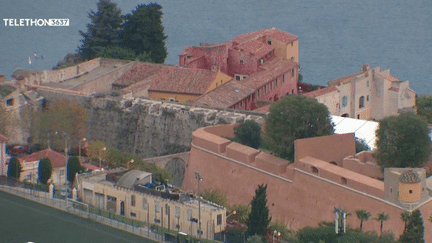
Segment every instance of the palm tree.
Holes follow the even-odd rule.
[[[377,221],[380,221],[380,232],[382,236],[383,226],[383,222],[388,220],[390,219],[389,215],[384,213],[384,212],[381,213],[376,216],[378,217],[374,219]]]
[[[407,211],[405,211],[401,213],[401,220],[405,223],[404,228],[404,232],[405,232],[407,228],[407,224],[410,218],[410,213]]]
[[[360,210],[356,210],[356,213],[357,217],[360,221],[360,231],[362,231],[363,222],[368,220],[372,215],[371,213],[366,210],[362,209]]]

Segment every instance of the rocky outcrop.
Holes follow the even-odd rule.
[[[264,122],[265,113],[249,112],[241,112],[230,110],[211,108],[198,107],[143,99],[128,99],[130,100],[107,98],[91,98],[86,106],[89,110],[89,116],[88,127],[86,137],[91,140],[101,140],[112,146],[124,151],[135,153],[145,158],[187,151],[189,151],[192,137],[192,132],[198,128],[211,125],[224,124],[229,124],[250,119],[254,120],[261,124]]]

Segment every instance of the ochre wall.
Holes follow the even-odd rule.
[[[294,141],[295,147],[295,161],[307,156],[318,158],[325,161],[330,162],[335,161],[338,165],[342,166],[342,162],[344,158],[351,155],[355,155],[355,138],[353,133],[348,134],[342,134],[304,139],[299,139]]]
[[[354,215],[356,209],[366,209],[372,213],[372,218],[383,212],[390,215],[390,220],[384,223],[384,231],[391,230],[397,237],[402,233],[404,225],[399,216],[404,210],[397,206],[363,192],[354,190],[348,187],[324,178],[325,173],[320,177],[298,169],[294,169],[292,164],[286,167],[284,171],[276,170],[270,172],[262,165],[258,167],[256,162],[246,164],[229,157],[227,153],[220,151],[211,152],[201,147],[208,147],[215,138],[213,134],[207,134],[202,128],[193,133],[194,138],[196,133],[200,135],[200,140],[195,140],[191,150],[187,169],[185,173],[183,185],[184,190],[196,193],[197,191],[195,172],[199,172],[204,179],[200,184],[201,190],[211,189],[219,191],[227,196],[229,204],[248,204],[254,196],[254,192],[259,184],[268,184],[267,192],[268,206],[273,219],[281,220],[291,229],[297,229],[307,226],[315,226],[321,221],[334,221],[333,211],[335,207],[341,207]],[[363,224],[364,230],[379,231],[380,222],[373,220],[369,220]],[[427,219],[432,207],[432,203],[427,203],[420,208],[425,212],[423,218]],[[359,220],[354,216],[347,218],[347,223],[355,228],[359,226]],[[432,231],[425,231],[426,242],[432,238]],[[257,157],[265,153],[261,152]]]
[[[199,95],[195,95],[183,94],[169,92],[155,91],[149,90],[148,93],[151,98],[158,99],[169,100],[170,98],[174,98],[175,100],[176,101],[181,102],[183,103],[188,101],[193,100],[199,97]]]

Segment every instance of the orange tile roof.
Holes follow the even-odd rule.
[[[5,142],[9,139],[8,138],[1,134],[0,135],[0,142]]]
[[[51,162],[53,168],[64,167],[66,166],[66,157],[63,155],[59,153],[48,148],[48,149],[43,150],[20,158],[18,158],[20,162],[33,162],[38,161],[43,158],[49,158]]]
[[[141,81],[153,75],[165,66],[163,64],[145,63],[137,63],[112,84],[122,86],[126,87]]]
[[[360,72],[348,75],[349,76],[345,76],[328,82],[329,87],[330,86],[334,86],[347,83],[348,82],[354,77],[362,74],[367,71],[360,71]]]
[[[148,91],[154,91],[173,92],[177,93],[198,94],[204,94],[208,89],[211,84],[215,79],[219,72],[208,70],[198,69],[194,69],[168,66],[158,71],[158,73],[151,77],[153,81]]]
[[[327,87],[310,92],[303,94],[305,96],[309,98],[314,98],[331,92],[336,91],[337,91],[337,88],[334,86],[331,86]]]

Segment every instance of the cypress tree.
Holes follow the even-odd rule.
[[[165,41],[168,37],[164,35],[164,28],[162,24],[162,7],[154,2],[147,5],[143,4],[138,5],[131,13],[124,16],[125,22],[122,26],[121,38],[123,47],[134,50],[137,56],[149,54],[152,62],[159,63],[164,63],[167,56],[167,51],[165,45]]]
[[[416,209],[411,214],[408,221],[406,229],[402,235],[400,237],[399,241],[402,243],[424,243],[424,232],[423,219],[422,219],[420,210]]]
[[[116,4],[111,2],[111,0],[100,0],[97,4],[97,12],[91,11],[88,16],[92,22],[87,25],[87,32],[79,31],[80,35],[84,38],[81,41],[82,45],[78,47],[78,54],[85,59],[91,59],[95,57],[106,47],[115,46],[120,44],[120,39],[119,35],[122,22],[121,11]]]
[[[51,177],[53,168],[51,162],[49,158],[43,158],[39,161],[38,172],[38,179],[42,184],[46,184]]]
[[[78,157],[76,156],[71,156],[73,157],[69,157],[66,170],[67,170],[67,180],[72,183],[75,179],[76,175],[76,173],[79,173],[83,171],[83,167],[81,165]]]
[[[18,179],[20,178],[20,175],[22,171],[22,167],[18,159],[14,157],[10,159],[8,166],[7,175],[8,177],[12,177]]]
[[[266,193],[267,185],[262,184],[258,186],[258,187],[255,191],[255,195],[251,202],[251,211],[249,214],[246,224],[248,228],[246,234],[250,236],[257,234],[258,235],[263,235],[267,229],[272,218],[269,215],[269,210],[267,206],[267,202]]]

